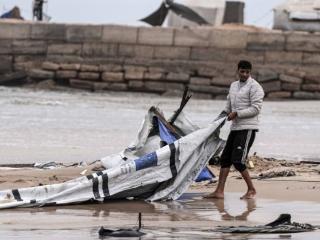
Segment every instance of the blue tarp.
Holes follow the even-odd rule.
[[[170,132],[162,122],[158,119],[157,119],[159,131],[160,139],[168,144],[170,144],[177,140]],[[213,180],[215,177],[211,171],[206,167],[205,167],[199,175],[195,181],[198,182],[209,180]]]

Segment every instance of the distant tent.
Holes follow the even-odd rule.
[[[209,23],[200,15],[195,11],[188,7],[184,5],[172,2],[174,1],[172,0],[164,0],[158,9],[154,12],[148,16],[140,20],[147,23],[153,26],[161,26],[170,12],[172,12],[181,17],[197,24],[202,25],[209,25]]]
[[[276,29],[292,31],[292,30],[299,31],[306,31],[313,32],[320,31],[320,0],[287,0],[282,4],[278,6],[274,9],[274,24],[273,28]]]
[[[7,12],[1,15],[0,18],[5,19],[18,19],[22,20],[24,19],[21,15],[21,13],[19,7],[15,6],[14,8]]]

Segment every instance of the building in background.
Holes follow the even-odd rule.
[[[306,31],[312,32],[316,31],[320,31],[320,0],[288,0],[282,4],[278,6],[274,9],[274,24],[273,29],[287,30]]]

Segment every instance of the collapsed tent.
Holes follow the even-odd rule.
[[[162,200],[176,200],[182,195],[205,167],[210,158],[219,153],[224,142],[219,137],[219,131],[225,122],[225,118],[217,119],[206,127],[201,129],[193,124],[182,112],[183,103],[179,109],[167,122],[158,108],[152,107],[145,118],[136,141],[119,154],[113,154],[100,160],[107,170],[96,172],[88,176],[84,176],[65,182],[56,184],[8,190],[0,191],[0,208],[27,207],[77,203],[92,201],[104,201],[110,199],[125,198],[132,197],[151,201]]]

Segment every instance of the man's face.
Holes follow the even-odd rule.
[[[239,68],[238,70],[238,74],[240,81],[245,81],[250,77],[251,71],[252,70],[248,69]]]

